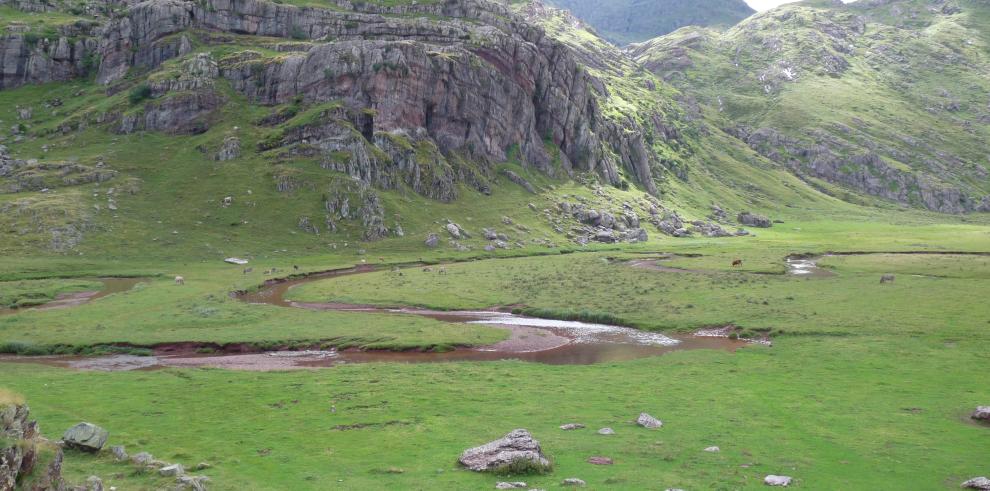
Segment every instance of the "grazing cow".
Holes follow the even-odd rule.
[[[379,257],[379,261],[381,262],[385,262],[385,258],[383,257]]]
[[[732,266],[735,267],[737,267],[742,266],[743,262],[741,259],[736,259],[732,262]]]
[[[886,274],[881,277],[880,284],[893,283],[895,280],[895,276],[890,274]]]
[[[294,270],[297,271],[299,270],[299,266],[297,265],[293,265]]]
[[[440,267],[438,270],[438,274],[441,275],[446,275],[447,273],[445,267]]]
[[[422,271],[425,272],[432,272],[432,268],[428,267],[424,267]]]
[[[246,268],[243,270],[243,274],[245,274],[245,275],[253,272],[253,268]]]
[[[174,280],[176,285],[184,285],[184,278],[181,276],[176,276]]]

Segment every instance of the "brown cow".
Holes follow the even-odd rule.
[[[732,262],[732,266],[735,267],[737,267],[742,266],[743,262],[741,259],[736,259]]]

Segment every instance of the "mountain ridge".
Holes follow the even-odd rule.
[[[607,2],[597,2],[586,0],[551,0],[549,4],[569,10],[577,17],[588,23],[604,38],[618,45],[644,41],[657,36],[663,35],[685,26],[731,26],[756,12],[742,0],[705,0],[697,1],[675,0],[615,0]]]
[[[40,247],[61,253],[127,248],[150,237],[161,254],[176,246],[214,254],[254,248],[252,236],[279,236],[298,247],[337,247],[356,241],[399,241],[443,232],[443,224],[481,215],[490,228],[511,218],[525,221],[528,239],[502,243],[515,247],[639,240],[651,233],[666,235],[697,222],[698,233],[732,234],[732,230],[712,229],[712,219],[727,227],[739,225],[725,218],[746,211],[780,214],[840,212],[861,215],[892,207],[884,194],[808,172],[778,155],[804,151],[795,136],[720,114],[709,74],[664,69],[670,62],[703,55],[678,45],[687,29],[622,52],[568,12],[529,1],[506,4],[469,0],[435,3],[297,3],[159,0],[130,4],[91,2],[82,7],[33,0],[0,6],[6,13],[0,119],[14,123],[0,143],[5,146],[0,162],[0,225],[11,232],[8,251]],[[936,211],[981,211],[972,187],[954,194],[941,185],[926,195]],[[635,211],[626,223],[562,212],[575,190],[593,200],[593,211],[614,217]],[[737,100],[777,99],[791,88],[780,67],[770,60],[776,78]],[[452,238],[452,249],[493,246]],[[685,84],[674,72],[700,78],[702,84]],[[534,216],[524,220],[512,210],[529,209]],[[751,18],[774,19],[788,9]],[[875,159],[842,163],[870,167]],[[930,204],[922,199],[901,201],[918,206]],[[755,72],[739,66],[744,81]]]

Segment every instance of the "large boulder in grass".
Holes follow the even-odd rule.
[[[744,211],[737,216],[738,222],[747,226],[761,228],[771,228],[773,224],[771,220],[764,216]]]
[[[109,435],[108,431],[98,426],[86,422],[82,422],[70,428],[64,433],[62,438],[67,447],[89,452],[96,452],[103,448],[107,440]]]
[[[543,453],[538,441],[533,438],[529,431],[522,429],[516,429],[499,439],[477,447],[466,450],[460,455],[459,462],[470,470],[480,472],[511,468],[519,472],[531,471],[535,472],[548,470],[551,464],[549,460]]]
[[[978,406],[971,416],[972,419],[985,422],[990,423],[990,406]]]

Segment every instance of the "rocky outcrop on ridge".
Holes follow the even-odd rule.
[[[29,34],[13,34],[0,42],[1,88],[73,78],[95,70],[97,81],[117,92],[126,74],[159,69],[165,61],[192,53],[194,38],[205,44],[232,43],[247,36],[274,38],[272,48],[284,52],[278,57],[245,50],[215,62],[197,53],[185,67],[200,63],[212,68],[199,75],[154,78],[141,110],[102,119],[118,122],[117,131],[124,133],[142,130],[179,134],[203,132],[224,101],[208,81],[220,77],[256,104],[275,105],[297,102],[308,105],[338,101],[352,113],[364,113],[359,125],[326,125],[315,145],[347,162],[326,164],[387,190],[402,180],[430,198],[455,199],[452,182],[464,182],[484,192],[491,181],[490,164],[507,160],[513,148],[523,163],[549,175],[579,171],[596,172],[605,183],[619,185],[624,168],[649,192],[656,193],[653,169],[659,165],[638,131],[606,117],[599,105],[605,89],[579,62],[574,52],[504,5],[482,0],[459,0],[435,4],[386,6],[340,0],[327,8],[294,6],[260,0],[232,1],[147,0],[77,28],[80,32],[26,46]],[[412,145],[412,149],[385,136],[399,134]],[[40,57],[65,66],[56,69],[33,59]],[[547,142],[561,150],[550,155]],[[350,152],[354,158],[343,159],[339,152]]]
[[[62,458],[62,451],[60,447],[42,437],[37,422],[29,420],[29,408],[24,404],[0,400],[0,489],[16,489],[18,484],[30,478],[32,482],[31,489],[37,491],[54,491],[65,489],[61,474]]]

